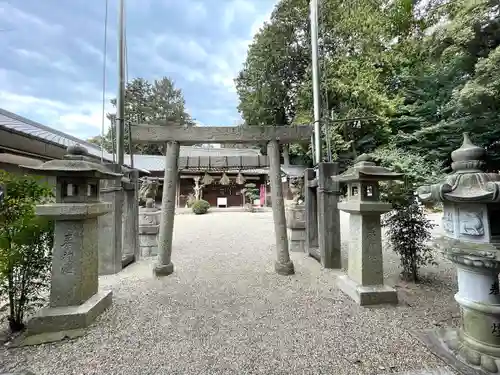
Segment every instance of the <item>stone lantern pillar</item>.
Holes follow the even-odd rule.
[[[383,167],[376,165],[369,155],[363,154],[356,159],[354,166],[338,176],[331,176],[334,182],[347,184],[347,200],[338,204],[339,209],[350,214],[350,220],[349,224],[350,232],[349,237],[348,270],[347,275],[339,276],[338,285],[341,290],[361,305],[370,305],[392,303],[398,303],[397,292],[392,288],[383,284],[383,260],[381,234],[381,224],[380,215],[392,210],[392,205],[380,201],[379,181],[400,179],[403,175],[399,173],[394,173]]]
[[[454,263],[457,269],[458,291],[454,297],[460,306],[462,323],[459,329],[443,329],[424,332],[421,337],[436,353],[454,367],[468,373],[498,373],[500,365],[500,299],[498,275],[500,271],[499,252],[497,248],[500,238],[500,175],[484,172],[485,149],[472,144],[466,132],[462,146],[451,153],[453,173],[441,183],[417,189],[418,198],[424,202],[443,202],[443,213],[442,224],[444,235],[437,238],[436,242],[445,256]]]
[[[99,201],[99,179],[118,179],[121,175],[110,171],[100,164],[92,162],[85,148],[78,145],[68,147],[68,153],[63,160],[51,160],[37,167],[22,167],[38,174],[56,176],[56,196],[55,203],[44,204],[36,207],[36,215],[48,217],[55,221],[51,284],[49,306],[40,310],[28,323],[25,337],[22,346],[60,340],[66,337],[75,337],[83,334],[83,329],[90,325],[94,319],[112,303],[112,291],[98,291],[98,217],[106,213],[111,209],[110,204]]]

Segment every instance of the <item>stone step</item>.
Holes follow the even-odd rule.
[[[431,369],[427,369],[411,371],[392,373],[392,375],[456,375],[456,373],[452,371],[445,367],[438,367],[440,368]],[[386,373],[381,373],[377,375],[386,375]]]

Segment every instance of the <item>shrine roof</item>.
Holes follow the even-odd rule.
[[[186,146],[181,146],[179,156],[179,166],[181,169],[186,168],[207,168],[246,168],[244,169],[254,168],[267,167],[267,158],[259,153],[259,149],[252,149],[244,148],[240,149],[234,148],[210,148]],[[133,155],[134,167],[154,171],[163,171],[165,167],[165,157],[162,155]],[[125,163],[130,164],[130,156],[125,154]]]
[[[100,158],[102,153],[101,149],[99,146],[83,140],[65,133],[34,121],[0,108],[0,128],[3,128],[11,132],[20,133],[24,135],[44,142],[53,144],[65,149],[69,146],[74,146],[78,144],[84,146],[88,151],[91,156]],[[106,161],[112,161],[113,159],[111,154],[105,151],[103,156]]]

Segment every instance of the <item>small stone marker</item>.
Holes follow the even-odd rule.
[[[154,205],[154,201],[149,199],[146,203],[146,207],[139,207],[139,239],[141,256],[145,257],[150,256],[156,256],[158,253],[158,237],[160,225],[160,216],[161,212]]]
[[[355,159],[355,165],[340,175],[331,177],[334,182],[347,183],[348,192],[346,201],[337,204],[339,209],[350,214],[349,230],[350,234],[348,261],[348,274],[338,277],[338,285],[341,290],[361,305],[396,304],[398,299],[396,290],[383,284],[383,263],[380,215],[391,210],[392,204],[380,202],[379,181],[400,179],[403,175],[399,173],[394,173],[383,167],[377,166],[369,155],[364,154]]]
[[[467,374],[484,373],[498,373],[500,368],[500,299],[498,275],[500,271],[500,254],[497,246],[500,241],[500,174],[484,172],[485,149],[472,144],[466,132],[462,146],[451,153],[453,174],[449,175],[446,180],[438,184],[420,187],[417,191],[420,200],[424,202],[443,202],[443,213],[442,224],[445,236],[436,239],[436,243],[441,246],[445,256],[457,266],[458,289],[455,299],[460,304],[462,324],[459,329],[450,329],[444,328],[418,333],[420,339],[430,347],[432,351],[456,369],[465,370]]]
[[[286,208],[286,215],[287,229],[289,241],[289,245],[290,251],[295,252],[305,252],[306,233],[305,218],[305,206],[302,204],[294,203],[290,203]]]
[[[49,306],[40,310],[27,324],[27,329],[19,345],[30,345],[61,340],[67,337],[72,338],[83,334],[86,327],[112,303],[112,291],[98,291],[98,217],[110,211],[110,203],[99,202],[99,179],[120,178],[121,174],[110,172],[107,168],[92,161],[84,147],[78,145],[68,147],[68,153],[63,160],[51,160],[37,167],[22,167],[42,175],[56,176],[56,202],[36,206],[37,215],[52,218],[55,222],[53,258]]]

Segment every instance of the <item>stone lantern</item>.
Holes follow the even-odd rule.
[[[47,217],[55,221],[50,297],[49,306],[39,311],[28,323],[25,337],[22,345],[36,344],[60,340],[66,337],[75,337],[83,334],[83,329],[90,325],[94,319],[112,303],[112,291],[98,291],[98,223],[97,218],[110,210],[110,204],[99,201],[99,179],[119,178],[121,174],[111,172],[101,164],[95,163],[89,158],[87,150],[83,147],[77,145],[68,147],[67,154],[63,160],[53,160],[36,167],[23,166],[23,168],[37,174],[56,177],[56,202],[36,206],[36,215]]]
[[[449,364],[457,368],[467,367],[466,372],[498,373],[500,365],[500,299],[498,275],[500,271],[499,252],[496,245],[500,242],[500,174],[484,172],[485,149],[472,144],[466,132],[462,146],[451,153],[453,173],[441,183],[416,189],[419,199],[424,202],[443,202],[443,211],[442,226],[444,235],[436,239],[437,245],[442,249],[444,255],[457,267],[458,291],[454,297],[460,306],[462,323],[459,329],[442,329],[423,333],[423,340],[441,357],[446,359]]]
[[[361,305],[370,305],[392,303],[398,303],[397,292],[392,288],[383,284],[383,260],[381,234],[381,214],[388,212],[392,209],[392,205],[380,201],[379,181],[384,181],[401,179],[403,175],[399,173],[395,173],[381,166],[377,166],[369,155],[363,154],[356,159],[354,166],[338,176],[332,176],[333,182],[347,184],[347,197],[346,201],[338,203],[338,209],[350,214],[349,224],[350,234],[347,275],[339,276],[338,285],[341,290]]]

